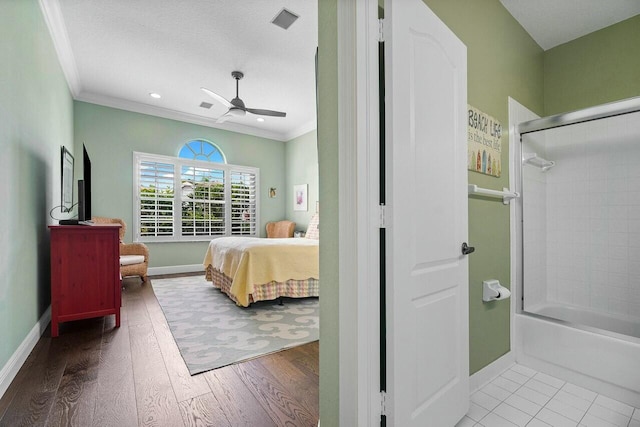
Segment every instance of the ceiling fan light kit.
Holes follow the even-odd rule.
[[[232,117],[243,117],[248,112],[255,115],[278,117],[286,117],[286,113],[272,110],[247,108],[244,103],[239,97],[239,80],[243,78],[244,74],[240,71],[233,71],[231,74],[236,81],[236,96],[230,101],[218,94],[204,87],[200,89],[224,106],[228,108],[228,111],[217,119],[217,123],[221,123]]]

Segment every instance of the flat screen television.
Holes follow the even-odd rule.
[[[85,146],[83,143],[83,179],[78,181],[78,221],[90,221],[92,217],[91,208],[91,162]]]

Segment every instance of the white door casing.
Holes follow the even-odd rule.
[[[385,54],[387,202],[390,219],[387,229],[387,407],[389,426],[453,426],[467,412],[469,403],[468,308],[468,261],[461,251],[461,244],[467,241],[468,229],[466,153],[466,117],[467,95],[466,47],[421,0],[385,1]]]

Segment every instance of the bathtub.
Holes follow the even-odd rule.
[[[547,304],[535,308],[537,314],[519,313],[515,315],[516,359],[519,363],[636,407],[640,407],[640,325],[623,318],[614,318],[574,307]],[[547,317],[559,318],[563,320],[555,320]]]

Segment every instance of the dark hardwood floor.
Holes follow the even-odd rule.
[[[124,282],[121,328],[115,328],[114,316],[60,324],[60,336],[52,340],[49,329],[45,332],[10,386],[0,401],[0,426],[160,426],[164,427],[191,426],[316,426],[319,418],[318,369],[318,341],[309,344],[193,376],[189,375],[149,282],[141,284],[139,280],[126,278]]]

